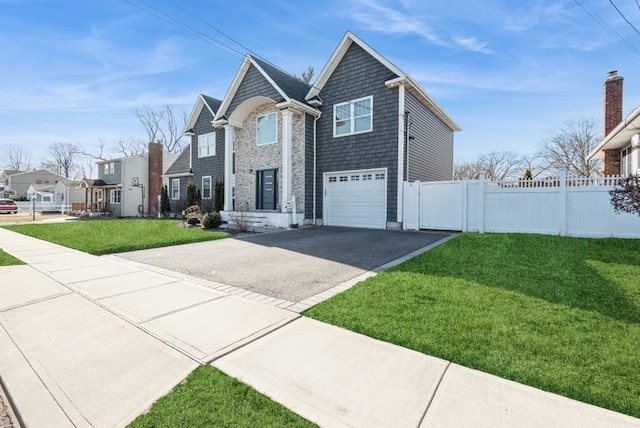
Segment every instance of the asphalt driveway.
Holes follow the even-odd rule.
[[[440,232],[412,232],[333,227],[306,227],[282,232],[259,234],[221,240],[117,254],[122,258],[168,269],[249,290],[258,293],[295,302],[305,299],[449,236],[451,234]]]

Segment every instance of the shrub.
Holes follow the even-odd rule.
[[[186,203],[188,207],[195,205],[199,202],[198,194],[198,190],[193,182],[194,181],[189,181],[187,185],[186,192]]]
[[[163,184],[161,192],[160,205],[160,213],[164,218],[168,217],[171,210],[170,205],[167,186]]]
[[[202,227],[205,229],[211,229],[218,228],[222,223],[222,219],[220,213],[216,212],[211,212],[213,213],[207,213],[203,216],[202,221]]]
[[[611,204],[613,206],[615,213],[627,213],[640,215],[640,175],[631,175],[621,180],[613,189],[609,191]]]

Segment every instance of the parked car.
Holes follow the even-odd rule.
[[[0,213],[16,213],[17,215],[18,209],[18,208],[14,200],[8,199],[0,199]]]

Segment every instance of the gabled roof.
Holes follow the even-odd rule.
[[[16,170],[4,170],[3,173],[4,175],[8,177],[8,176],[15,175],[15,174],[23,172],[24,171]]]
[[[220,120],[227,112],[228,108],[250,67],[253,65],[281,96],[283,100],[277,105],[286,106],[291,105],[309,112],[310,113],[317,113],[317,111],[306,103],[305,96],[311,87],[307,84],[262,60],[255,58],[250,55],[246,55],[233,81],[231,86],[227,92],[217,113],[215,116],[214,121]]]
[[[202,109],[206,107],[211,113],[214,118],[218,110],[222,102],[222,101],[212,97],[202,94],[200,94],[186,124],[183,132],[185,133],[194,127],[197,120],[201,113]]]
[[[66,178],[58,174],[47,170],[41,169],[38,170],[35,170],[20,172],[13,174],[12,177],[17,176],[29,174],[39,174],[46,173],[57,177],[61,179],[65,179]]]
[[[604,159],[604,150],[618,149],[622,149],[629,145],[633,136],[640,133],[640,106],[638,106],[630,115],[616,126],[610,133],[606,135],[602,141],[588,156],[588,160],[599,159]]]
[[[53,189],[55,185],[55,183],[51,184],[38,184],[34,183],[29,186],[32,188],[36,191],[49,191]]]
[[[308,101],[318,96],[352,44],[356,44],[388,69],[398,77],[385,82],[388,87],[392,87],[401,84],[405,84],[412,93],[424,105],[447,126],[453,131],[460,131],[461,129],[453,120],[428,94],[412,77],[405,73],[348,30],[327,63],[318,76],[317,80],[312,86],[305,98]]]
[[[106,182],[100,179],[92,179],[84,178],[81,182],[81,184],[85,184],[88,187],[101,187],[108,186]]]
[[[166,171],[163,175],[165,176],[169,176],[190,175],[190,157],[190,147],[187,147],[176,159],[170,167]]]

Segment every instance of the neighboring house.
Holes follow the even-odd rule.
[[[34,171],[20,172],[6,176],[6,182],[5,191],[10,190],[14,193],[16,198],[26,198],[28,189],[31,184],[49,184],[53,186],[58,181],[67,178],[46,170],[32,170]]]
[[[18,170],[3,170],[2,174],[0,174],[0,197],[5,198],[11,197],[15,197],[15,192],[9,189],[9,176],[22,172]]]
[[[174,213],[179,213],[186,208],[186,189],[189,182],[193,182],[200,192],[203,208],[208,210],[212,209],[213,205],[216,181],[224,179],[225,139],[224,129],[215,129],[211,124],[222,101],[200,94],[185,126],[185,135],[190,138],[190,144],[167,170],[163,176],[164,181],[167,186],[171,208]]]
[[[606,176],[626,176],[634,174],[640,174],[640,106],[635,109],[627,118],[623,120],[623,77],[618,75],[616,71],[610,71],[604,85],[604,137],[602,141],[589,155],[589,160],[603,160],[602,174]]]
[[[53,203],[59,205],[70,205],[74,203],[82,203],[85,199],[85,190],[80,187],[81,181],[67,180],[60,180],[53,188]]]
[[[28,188],[26,192],[26,196],[29,201],[35,199],[36,202],[53,202],[53,189],[56,184],[31,184]]]
[[[162,143],[149,143],[149,153],[96,162],[98,170],[98,180],[83,179],[79,185],[84,191],[84,205],[80,211],[99,212],[108,212],[114,217],[153,216],[157,215],[157,206],[162,184],[163,165],[173,163],[175,156],[164,151]],[[73,211],[78,211],[77,203]]]
[[[453,133],[461,129],[411,77],[396,67],[349,31],[339,44],[313,86],[308,85],[268,63],[247,55],[218,109],[206,108],[206,98],[200,98],[184,134],[192,134],[191,151],[193,179],[198,186],[200,179],[197,170],[201,168],[213,177],[223,171],[225,184],[224,214],[228,216],[230,211],[241,210],[273,227],[300,223],[381,228],[399,228],[402,222],[402,193],[404,180],[451,180],[453,167]],[[195,156],[204,145],[208,151],[204,158]],[[214,110],[213,127],[209,125],[210,115]],[[212,134],[213,141],[204,138]],[[293,203],[295,197],[295,219]]]

